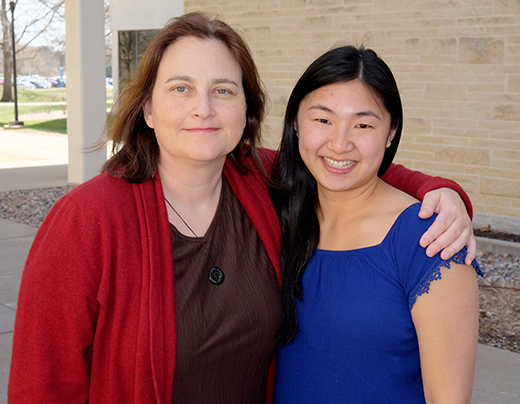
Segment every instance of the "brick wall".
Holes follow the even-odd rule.
[[[335,44],[350,43],[373,48],[392,68],[401,90],[405,116],[403,137],[396,161],[410,168],[453,179],[462,185],[471,197],[476,212],[488,216],[507,216],[520,227],[520,0],[263,0],[185,0],[185,12],[203,10],[217,13],[227,22],[241,28],[251,47],[270,97],[270,112],[265,125],[266,146],[276,147],[280,136],[284,108],[292,86],[310,62]]]

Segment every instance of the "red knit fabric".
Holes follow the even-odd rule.
[[[412,171],[401,165],[392,164],[385,174],[382,178],[384,181],[396,188],[413,196],[422,201],[425,194],[433,190],[441,188],[449,188],[455,190],[462,198],[467,210],[469,217],[473,218],[473,210],[471,202],[467,194],[456,182],[440,177],[432,177],[417,171]]]
[[[38,231],[24,270],[18,303],[8,395],[10,403],[171,403],[175,363],[175,317],[172,256],[167,215],[160,180],[150,180],[143,184],[129,184],[104,173],[70,192],[56,204]],[[226,163],[225,175],[258,232],[280,280],[278,256],[281,236],[275,212],[270,202],[266,186],[258,172],[244,176],[237,173],[233,165]]]

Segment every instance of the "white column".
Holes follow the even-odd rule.
[[[97,175],[107,156],[106,150],[95,152],[87,151],[98,142],[102,133],[106,119],[105,48],[104,35],[104,7],[103,0],[65,0],[66,32],[66,64],[67,86],[67,128],[69,147],[68,182],[75,184],[80,184]]]

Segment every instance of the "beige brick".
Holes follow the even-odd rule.
[[[492,158],[495,159],[502,159],[515,160],[520,162],[520,150],[493,150],[492,154]]]
[[[388,0],[373,0],[374,8],[378,11],[386,11],[391,10],[389,11],[402,10],[417,10],[418,7],[417,0],[405,0],[393,2],[389,2]]]
[[[450,136],[428,135],[419,135],[419,134],[414,137],[418,143],[428,144],[433,145],[431,144],[440,145],[452,145],[466,147],[470,147],[470,139],[468,138]]]
[[[505,179],[518,178],[520,181],[520,177],[518,177],[518,171],[509,169],[492,167],[493,166],[487,167],[482,167],[482,166],[470,168],[469,169],[469,165],[465,170],[471,170],[471,173],[477,176],[498,179],[507,178]]]
[[[512,34],[507,36],[506,43],[506,44],[510,44],[514,43],[519,44],[520,42],[520,33],[517,32],[516,34]]]
[[[414,151],[413,147],[410,146],[413,144],[413,141],[414,140],[401,138],[401,140],[399,146],[399,150],[405,152]]]
[[[463,82],[481,84],[502,84],[507,81],[507,74],[503,73],[499,73],[495,71],[495,73],[488,73],[490,72],[480,73],[473,70],[475,66],[471,66],[463,65],[465,71],[451,71],[447,69],[444,69],[445,66],[438,67],[437,69],[443,69],[440,71],[448,70],[449,76],[449,80],[455,82]]]
[[[485,149],[457,147],[444,147],[438,146],[434,148],[435,161],[442,162],[456,162],[460,164],[465,164],[479,166],[490,166],[490,151]]]
[[[510,26],[486,26],[484,29],[484,34],[487,36],[507,36],[515,33],[514,29],[514,25]]]
[[[472,143],[473,139],[489,139],[489,132],[476,129],[463,129],[465,130],[460,129],[440,128],[435,127],[434,130],[434,136],[441,136],[444,138],[452,139],[456,139],[464,137],[469,143],[469,148],[475,146]]]
[[[502,131],[507,131],[511,130],[516,127],[516,128],[520,128],[519,123],[512,122],[501,120],[482,120],[480,123],[482,129],[487,129],[493,131],[498,131],[498,133],[502,133]]]
[[[499,16],[493,15],[487,16],[469,17],[461,18],[457,19],[457,25],[461,25],[486,26],[513,26],[516,22],[516,16],[513,14],[509,14],[505,16]]]
[[[425,71],[426,72],[420,71],[422,72],[412,72],[407,75],[407,81],[415,82],[423,84],[423,83],[428,82],[441,82],[445,81],[445,76],[441,74],[436,74],[435,72]],[[421,56],[421,60],[423,59]]]
[[[421,161],[414,161],[413,169],[420,171],[433,176],[439,176],[453,180],[463,187],[466,192],[478,192],[478,177],[470,174],[457,174],[458,168],[460,167],[454,164],[436,163],[426,160]]]
[[[499,159],[493,159],[492,162],[492,166],[507,169],[516,170],[518,174],[516,174],[520,179],[520,160],[511,160],[503,159],[505,160]]]
[[[505,79],[504,82],[500,83],[488,83],[484,82],[476,83],[468,83],[467,87],[467,91],[469,92],[486,93],[493,93],[504,92],[505,90]]]
[[[431,152],[426,153],[426,152],[409,151],[399,148],[401,158],[405,159],[414,160],[431,160],[433,157]]]
[[[487,178],[483,177],[485,178],[481,178],[480,190],[482,194],[487,195],[492,195],[500,197],[520,198],[520,179],[496,178]]]
[[[520,55],[512,55],[508,54],[505,58],[505,63],[518,66],[520,63]]]
[[[403,127],[407,133],[417,133],[426,134],[431,133],[431,122],[429,119],[419,118],[405,118],[403,123]]]
[[[493,1],[494,9],[494,13],[499,14],[513,15],[514,14],[520,14],[520,1],[518,0],[495,0]]]
[[[485,206],[493,206],[495,210],[496,209],[499,209],[510,208],[511,206],[509,198],[502,197],[498,196],[480,195],[475,198],[478,202],[479,203],[484,205]]]
[[[465,86],[461,84],[433,83],[427,83],[425,90],[425,98],[428,99],[460,100],[464,100]]]
[[[309,16],[299,21],[297,25],[298,29],[302,30],[309,29],[311,26],[313,31],[317,31],[320,30],[325,31],[329,31],[332,23],[332,16]]]
[[[430,154],[435,150],[436,145],[431,144],[427,144],[416,142],[407,142],[405,143],[404,143],[409,151],[413,151],[424,152]]]
[[[517,105],[513,104],[503,104],[495,106],[494,111],[493,119],[509,120],[514,121],[520,121],[520,104]]]
[[[432,55],[422,55],[420,59],[421,64],[426,64],[426,65],[434,63],[438,63],[439,59],[439,56],[434,54],[430,54]],[[458,54],[445,54],[447,55],[442,55],[442,59],[444,63],[448,63],[453,64],[458,63]]]
[[[186,0],[185,9],[211,9],[244,28],[246,38],[250,43],[271,100],[271,107],[264,129],[266,141],[274,148],[279,138],[287,98],[294,83],[312,60],[336,44],[361,43],[373,48],[390,66],[398,82],[403,103],[405,119],[403,136],[396,160],[410,168],[455,179],[470,193],[476,211],[520,216],[520,198],[482,194],[480,188],[480,178],[497,181],[520,178],[520,70],[520,0],[394,0],[268,0],[264,2],[253,0]]]
[[[520,55],[520,44],[515,44],[513,45],[507,45],[506,48],[507,55],[514,57]]]
[[[480,130],[481,128],[478,121],[473,120],[457,119],[450,119],[442,117],[434,118],[433,125],[434,128],[445,128],[463,130]]]
[[[516,124],[518,125],[512,125],[513,127],[511,131],[499,130],[490,132],[488,136],[491,139],[509,140],[513,140],[517,141],[519,139],[520,127],[520,123]],[[514,130],[514,126],[516,126],[518,130]]]
[[[520,141],[515,141],[500,139],[479,139],[471,138],[471,148],[486,148],[495,150],[498,149],[507,149],[516,151],[520,149]]]
[[[458,63],[478,64],[499,64],[503,62],[504,56],[504,44],[503,40],[488,37],[486,38],[474,38],[464,37],[459,39],[459,48]]]
[[[427,54],[432,54],[438,57],[444,57],[449,54],[453,55],[457,55],[458,49],[457,38],[451,37],[438,39],[436,38],[428,38],[422,41]]]
[[[407,111],[410,110],[436,109],[450,108],[449,103],[444,100],[434,100],[419,98],[412,99],[411,97],[406,97],[401,94],[403,104],[407,104],[405,112],[405,116],[407,115]]]

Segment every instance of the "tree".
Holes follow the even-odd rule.
[[[18,53],[22,51],[34,41],[42,35],[52,33],[49,28],[57,20],[64,21],[64,0],[15,0],[15,6],[15,15],[19,15],[24,17],[15,17],[15,31],[19,33],[15,35],[16,51]],[[7,14],[11,12],[7,0],[0,0],[0,21],[2,25],[2,39],[0,43],[3,56],[4,78],[3,94],[0,101],[5,102],[13,100],[12,95],[12,87],[11,83],[13,74],[12,42],[11,21]]]

